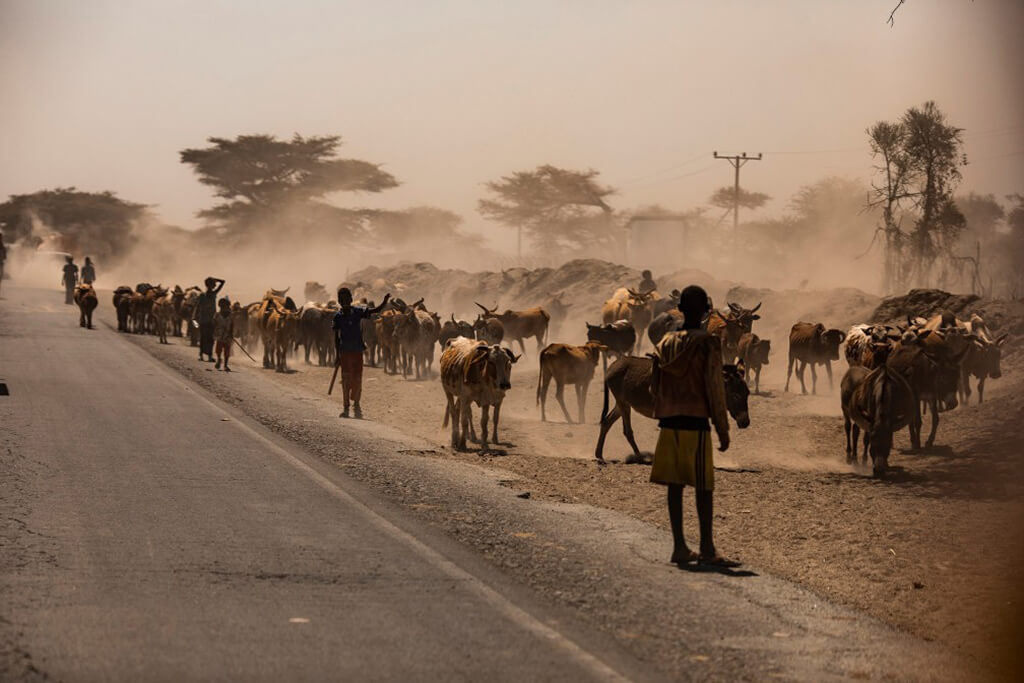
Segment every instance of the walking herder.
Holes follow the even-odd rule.
[[[712,309],[706,291],[697,286],[689,286],[681,292],[678,307],[684,317],[681,329],[667,334],[656,347],[651,386],[660,430],[650,478],[652,482],[667,486],[667,502],[673,538],[672,562],[681,565],[692,562],[723,567],[735,567],[739,564],[718,554],[713,541],[713,510],[714,464],[710,432],[712,423],[717,434],[720,451],[727,451],[730,442],[720,340],[701,328],[702,319]],[[682,500],[684,486],[692,486],[695,490],[700,532],[700,553],[696,553],[689,548],[683,535]]]
[[[95,268],[89,256],[85,257],[85,262],[81,270],[81,280],[83,284],[93,284],[96,278]]]
[[[78,282],[79,267],[73,261],[73,256],[66,256],[66,262],[63,267],[62,284],[65,288],[66,297],[64,302],[69,305],[74,303],[73,299],[74,289]]]
[[[199,360],[203,362],[205,353],[208,362],[214,362],[213,354],[214,348],[214,319],[216,314],[217,300],[217,295],[221,290],[225,282],[223,279],[211,277],[205,279],[206,290],[197,297],[195,306],[193,310],[192,321],[198,325],[199,335]]]
[[[386,294],[381,304],[375,308],[352,305],[353,298],[350,289],[342,287],[338,291],[338,301],[340,309],[335,315],[333,322],[337,355],[337,363],[341,372],[343,395],[343,410],[339,417],[349,417],[350,404],[354,411],[355,418],[363,417],[360,405],[363,361],[363,354],[366,349],[361,330],[361,320],[370,317],[384,309],[390,298],[390,294]]]

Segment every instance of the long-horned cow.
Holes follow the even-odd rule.
[[[493,420],[490,441],[498,443],[498,425],[501,407],[506,391],[511,388],[511,367],[518,359],[511,350],[459,336],[451,341],[440,359],[441,381],[446,397],[446,403],[443,426],[451,420],[451,447],[456,450],[466,450],[467,433],[476,441],[472,423],[471,405],[475,403],[481,407],[481,446],[484,451],[488,448],[488,425],[489,411],[493,407]]]
[[[501,322],[504,332],[504,338],[509,341],[518,341],[522,351],[525,355],[524,339],[532,337],[536,339],[538,353],[542,350],[545,342],[550,321],[550,314],[540,306],[518,311],[508,310],[500,314],[496,313],[497,305],[490,310],[481,304],[474,302],[483,312],[484,319],[494,318]]]

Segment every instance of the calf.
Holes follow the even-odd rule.
[[[825,367],[828,375],[830,391],[834,388],[831,362],[839,359],[839,347],[845,339],[846,335],[838,329],[826,329],[822,323],[815,324],[804,322],[798,322],[792,327],[789,339],[789,353],[785,391],[789,392],[789,385],[794,363],[797,363],[797,374],[801,384],[802,394],[807,394],[804,378],[804,370],[809,364],[812,377],[812,394],[816,394],[816,384],[817,378],[815,366],[822,363]]]
[[[754,333],[745,333],[740,339],[737,348],[737,355],[744,368],[743,376],[746,381],[748,372],[753,371],[754,375],[755,394],[759,394],[759,382],[762,366],[769,364],[770,340],[760,338]]]
[[[466,450],[467,432],[473,433],[471,403],[477,403],[481,408],[481,449],[488,449],[488,424],[489,410],[493,405],[494,411],[491,440],[498,443],[498,425],[501,407],[506,391],[511,388],[511,366],[520,358],[507,349],[462,337],[451,340],[441,357],[440,365],[442,386],[446,396],[446,404],[443,426],[451,419],[451,447],[456,450]]]
[[[621,417],[623,422],[623,432],[633,450],[635,461],[641,461],[642,457],[635,441],[631,425],[631,413],[634,409],[643,416],[654,419],[654,399],[650,386],[654,360],[649,356],[644,358],[628,357],[621,358],[611,365],[605,374],[604,399],[600,425],[600,432],[594,456],[599,462],[603,462],[603,446],[610,427]],[[748,408],[749,390],[743,378],[741,365],[724,365],[723,370],[727,409],[740,428],[747,428],[750,423]],[[609,411],[609,391],[615,398],[615,406]]]
[[[566,422],[572,423],[564,401],[564,386],[568,383],[573,384],[576,391],[580,425],[584,422],[586,394],[593,377],[599,357],[606,347],[599,343],[591,341],[582,346],[576,346],[558,343],[548,345],[541,353],[537,390],[537,402],[541,408],[541,419],[546,422],[546,398],[551,379],[556,381],[556,398],[565,416]]]
[[[900,429],[919,420],[918,405],[913,389],[901,374],[884,365],[872,370],[856,365],[849,367],[841,382],[841,406],[844,417],[847,463],[856,463],[857,457],[859,431],[864,430],[864,447],[862,462],[866,463],[870,451],[875,476],[882,476],[887,469],[888,458],[892,448],[893,434]]]

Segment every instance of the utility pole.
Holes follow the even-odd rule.
[[[757,156],[749,156],[744,152],[739,155],[719,155],[717,151],[713,151],[713,158],[727,160],[735,168],[734,201],[734,228],[733,232],[734,238],[738,228],[738,215],[740,184],[739,185],[740,169],[747,161],[757,161],[762,160],[762,154],[758,152]]]

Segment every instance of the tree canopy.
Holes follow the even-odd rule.
[[[722,209],[733,210],[737,205],[741,208],[748,209],[756,209],[761,207],[772,198],[768,195],[760,192],[750,191],[739,188],[732,186],[724,186],[716,189],[707,202],[711,205]]]
[[[271,218],[277,214],[317,204],[317,200],[332,192],[378,192],[398,186],[398,180],[375,164],[361,160],[336,158],[336,153],[341,143],[340,136],[320,136],[306,137],[296,134],[289,140],[280,140],[272,135],[240,135],[234,139],[212,137],[207,139],[211,146],[200,149],[185,149],[180,152],[181,162],[192,166],[201,183],[216,188],[215,195],[225,201],[198,213],[203,217],[222,224],[238,224]]]
[[[128,251],[135,244],[137,228],[152,216],[147,205],[122,200],[112,192],[85,192],[69,187],[40,191],[30,194],[10,195],[7,201],[0,205],[0,224],[4,225],[5,242],[18,242],[34,248],[49,243],[56,249],[70,252],[77,256],[89,255],[98,261],[110,262]]]
[[[592,169],[584,171],[562,169],[549,165],[542,165],[533,170],[517,172],[485,184],[491,197],[479,200],[478,209],[481,214],[504,225],[525,231],[537,248],[544,251],[582,248],[622,241],[611,218],[613,211],[604,199],[615,193],[615,189],[598,183],[599,172]]]
[[[952,249],[965,225],[964,217],[953,200],[953,194],[961,178],[960,167],[967,163],[963,152],[962,129],[946,123],[945,116],[933,101],[919,107],[911,107],[898,122],[879,122],[867,130],[871,152],[878,162],[876,169],[881,181],[874,184],[869,206],[883,206],[883,224],[879,229],[885,236],[886,259],[884,288],[888,291],[900,290],[911,284],[930,285],[934,266],[941,263],[940,276],[955,259]],[[914,224],[909,230],[902,227],[902,218],[910,218]]]

